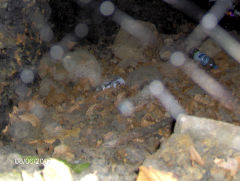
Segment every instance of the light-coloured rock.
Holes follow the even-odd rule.
[[[44,55],[40,62],[40,65],[38,69],[38,72],[40,76],[43,80],[50,80],[43,83],[42,83],[40,87],[41,93],[42,92],[45,96],[48,91],[50,85],[44,86],[48,82],[52,85],[50,86],[57,87],[51,83],[49,82],[76,82],[81,78],[88,78],[94,87],[95,86],[99,83],[99,82],[101,78],[101,68],[95,57],[86,50],[80,49],[79,49],[72,52],[67,53],[62,60],[55,60],[48,55]]]
[[[165,140],[161,145],[158,151],[150,156],[144,161],[143,165],[147,167],[151,166],[151,167],[160,171],[172,172],[180,180],[188,181],[195,180],[226,180],[231,173],[234,177],[234,180],[239,180],[240,175],[238,169],[237,159],[239,158],[239,154],[240,128],[238,127],[224,122],[182,114],[177,119],[174,134],[171,135],[169,139]]]
[[[189,153],[189,148],[194,144],[193,140],[189,135],[185,134],[173,134],[169,139],[164,142],[163,143],[160,148],[157,152],[153,154],[144,161],[143,165],[147,167],[151,166],[151,167],[160,171],[169,172],[173,173],[173,175],[177,175],[180,180],[188,181],[195,180],[201,180],[205,174],[205,170],[200,167],[196,166],[197,167],[192,167]]]
[[[101,76],[101,68],[95,57],[86,50],[79,49],[69,53],[63,58],[62,62],[64,67],[68,72],[68,76],[71,81],[75,81],[74,82],[79,80],[79,78],[89,78],[93,86],[95,86],[100,82]]]
[[[122,28],[121,28],[119,32],[116,37],[116,38],[112,47],[113,52],[115,56],[123,60],[126,60],[138,62],[143,62],[147,60],[147,58],[145,55],[144,51],[150,47],[144,45],[141,41],[141,40],[136,38],[130,34]],[[153,45],[154,47],[157,46],[158,48],[162,46],[163,42],[161,38],[159,37],[158,32],[155,26],[152,24],[148,22],[137,21],[139,22],[145,27],[151,31],[153,35],[154,36],[155,36],[157,40],[155,45]],[[152,51],[154,49],[153,47]]]
[[[121,63],[120,61],[118,65],[119,67],[124,69],[128,67],[136,67],[137,66],[137,62],[135,61],[130,61],[126,59],[124,60],[121,61]]]
[[[202,139],[210,137],[211,138],[215,140],[215,142],[221,145],[224,145],[230,148],[240,151],[239,141],[240,135],[240,127],[227,123],[210,119],[200,117],[190,116],[182,114],[177,119],[174,132],[184,134],[188,134],[195,138]]]

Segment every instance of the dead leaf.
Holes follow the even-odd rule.
[[[8,133],[9,125],[8,125],[0,132],[3,134],[7,134]]]
[[[98,140],[96,144],[96,148],[97,148],[102,145],[103,141],[102,140]]]
[[[71,113],[75,110],[81,109],[80,108],[79,104],[76,104],[72,106],[67,110],[67,113]]]
[[[226,162],[224,159],[219,159],[217,157],[214,161],[214,162],[217,166],[226,170],[230,171],[231,175],[231,176],[235,176],[237,172],[239,167],[239,163],[238,160],[237,160],[233,158],[228,157]]]
[[[25,36],[26,35],[22,34],[17,33],[17,36],[16,43],[18,45],[22,43],[23,45],[25,41]]]
[[[137,112],[141,111],[145,109],[146,105],[145,103],[141,103],[141,104],[135,106],[135,111]]]
[[[124,92],[120,93],[117,95],[117,98],[114,102],[115,107],[117,107],[122,100],[126,97],[126,93]]]
[[[57,139],[47,139],[43,141],[48,144],[53,144],[56,140]]]
[[[193,99],[197,102],[198,102],[202,104],[210,106],[214,106],[215,104],[215,102],[211,99],[212,98],[207,95],[204,95],[196,94]]]
[[[137,178],[137,181],[176,181],[178,180],[174,177],[173,173],[169,172],[161,171],[154,169],[151,167],[147,167],[149,168],[142,166],[138,169],[140,170],[139,174]]]
[[[42,145],[37,145],[37,146],[36,150],[38,155],[42,155],[46,154],[47,150],[46,147],[45,147]]]
[[[14,57],[16,60],[18,65],[21,66],[22,65],[21,61],[20,52],[21,51],[17,50],[14,52]]]
[[[189,150],[190,154],[190,157],[192,161],[192,164],[195,160],[196,163],[202,166],[204,165],[204,162],[199,154],[193,146],[190,146]]]
[[[154,118],[153,120],[152,115],[153,114],[147,113],[142,117],[140,124],[142,127],[147,127],[152,125],[153,123],[154,125],[154,120],[153,122]]]
[[[29,122],[35,127],[40,124],[40,120],[36,117],[38,116],[33,115],[35,114],[25,113],[27,114],[19,115],[19,117],[22,121]]]
[[[29,102],[27,101],[21,101],[18,103],[18,107],[17,108],[19,112],[28,111],[30,111],[29,106]]]
[[[27,143],[30,144],[42,143],[42,140],[32,140]]]
[[[92,117],[90,116],[94,114],[94,110],[98,105],[98,104],[94,104],[90,106],[86,112],[86,116],[88,117]]]
[[[68,102],[69,98],[69,96],[67,94],[63,93],[57,93],[57,90],[53,87],[51,87],[51,88],[48,95],[45,99],[46,103],[46,105],[51,106],[55,106],[60,104],[64,102]]]
[[[63,132],[64,135],[64,138],[71,137],[78,137],[80,130],[80,128],[75,128],[68,130],[64,130],[64,134]]]
[[[237,159],[238,165],[239,170],[240,169],[240,156],[235,157],[236,161]]]
[[[59,145],[54,148],[53,157],[62,158],[68,161],[72,161],[74,158],[75,157],[71,150],[67,145],[62,144],[60,145]]]
[[[113,132],[111,131],[107,133],[103,136],[103,138],[105,142],[112,138],[113,134]]]
[[[155,111],[157,106],[156,107],[156,103],[155,105],[152,101],[149,105],[148,103],[148,108],[149,106],[148,111],[150,112],[154,112]]]

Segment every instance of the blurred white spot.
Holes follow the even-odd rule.
[[[75,27],[75,33],[77,36],[81,38],[85,37],[88,33],[88,26],[86,24],[80,23]]]
[[[50,56],[54,59],[58,60],[62,59],[63,55],[64,55],[64,51],[62,47],[58,45],[55,45],[51,47],[50,52]]]
[[[27,84],[30,83],[32,83],[34,79],[34,74],[32,70],[28,69],[24,69],[20,74],[20,77],[23,82]]]
[[[162,93],[164,89],[164,88],[163,84],[159,81],[155,80],[156,81],[152,81],[149,87],[151,94],[154,94],[152,95],[156,96]]]
[[[63,65],[68,72],[75,72],[77,66],[76,61],[75,63],[72,59],[72,56],[68,55],[64,57],[63,61]]]
[[[82,178],[81,179],[80,181],[99,181],[98,177],[94,174],[90,174],[86,175]]]
[[[22,170],[21,173],[22,180],[27,181],[33,180],[37,181],[38,179],[38,181],[42,180],[42,176],[41,176],[40,172],[35,172],[32,174],[31,174],[26,171]]]
[[[216,27],[217,23],[217,17],[213,14],[209,13],[207,14],[203,17],[203,18],[201,22],[202,26],[207,29],[212,29]]]
[[[52,41],[51,40],[53,37],[53,32],[51,28],[47,25],[43,27],[42,27],[40,31],[40,39],[46,42]]]
[[[109,16],[113,14],[115,10],[115,8],[114,4],[110,1],[104,1],[100,6],[100,12],[105,16]]]
[[[181,113],[185,113],[184,112],[183,108],[179,105],[177,101],[174,97],[164,86],[160,81],[154,80],[156,81],[151,82],[151,85],[150,83],[149,87],[151,94],[157,98],[169,113],[172,117],[176,119]]]
[[[179,66],[183,65],[186,59],[185,58],[184,54],[182,52],[176,51],[178,52],[174,52],[171,56],[170,58],[170,62],[175,66]]]
[[[118,108],[122,115],[123,114],[125,116],[130,116],[134,111],[134,107],[132,103],[128,100],[125,100],[121,102],[118,106]]]

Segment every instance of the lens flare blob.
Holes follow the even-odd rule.
[[[118,108],[122,115],[123,114],[125,116],[130,116],[134,111],[134,107],[132,103],[128,100],[125,100],[121,102],[118,106]]]
[[[25,69],[20,73],[20,77],[21,79],[25,84],[32,83],[34,79],[34,74],[32,70],[28,69]]]
[[[109,16],[113,14],[115,10],[115,8],[114,4],[110,1],[104,1],[100,6],[100,10],[101,14],[105,16]]]
[[[53,59],[58,60],[62,59],[64,54],[64,51],[62,47],[58,45],[55,45],[51,47],[50,50],[50,55]]]
[[[175,66],[181,66],[185,63],[186,59],[183,53],[178,51],[177,51],[173,53],[170,58],[170,62]]]
[[[214,14],[210,13],[209,13],[205,15],[202,20],[201,23],[203,27],[210,30],[216,27],[217,23],[217,18]]]
[[[83,23],[79,23],[75,28],[75,33],[78,37],[82,38],[86,36],[87,36],[89,29],[88,31],[88,26],[87,25]]]

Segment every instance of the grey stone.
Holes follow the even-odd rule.
[[[121,28],[116,37],[114,43],[112,47],[113,52],[115,56],[123,60],[127,60],[135,62],[142,62],[146,61],[146,57],[144,54],[144,50],[148,47],[140,40],[143,40],[147,38],[154,39],[155,42],[160,49],[163,43],[162,39],[158,36],[158,32],[155,26],[149,22],[137,21],[137,26],[141,27],[141,29],[143,25],[143,29],[147,32],[144,36],[145,37],[139,37],[137,38],[132,35],[126,31],[125,30],[124,28]],[[148,34],[153,37],[147,37]]]
[[[232,119],[230,115],[225,111],[221,108],[219,108],[219,114],[221,117],[223,121],[231,123],[232,121]]]
[[[150,66],[145,66],[140,68],[139,68],[134,71],[130,73],[129,74],[126,81],[126,84],[130,86],[134,86],[135,85],[140,86],[144,83],[146,82],[149,83],[154,80],[161,80],[162,78],[162,77],[159,71],[156,67]]]
[[[187,91],[187,94],[191,96],[193,96],[197,94],[203,95],[206,94],[204,90],[199,87],[195,86],[194,87]]]
[[[31,133],[33,129],[33,127],[31,123],[27,122],[17,121],[18,122],[14,122],[10,127],[10,128],[9,132],[12,137],[18,140],[21,139],[25,138],[31,135]]]
[[[98,84],[99,84],[101,77],[101,67],[99,63],[97,61],[94,55],[93,55],[86,50],[80,49],[79,49],[69,53],[63,58],[62,62],[65,69],[67,70],[69,74],[68,75],[69,79],[73,81],[78,81],[80,77],[81,78],[89,78],[93,86],[95,86]]]

